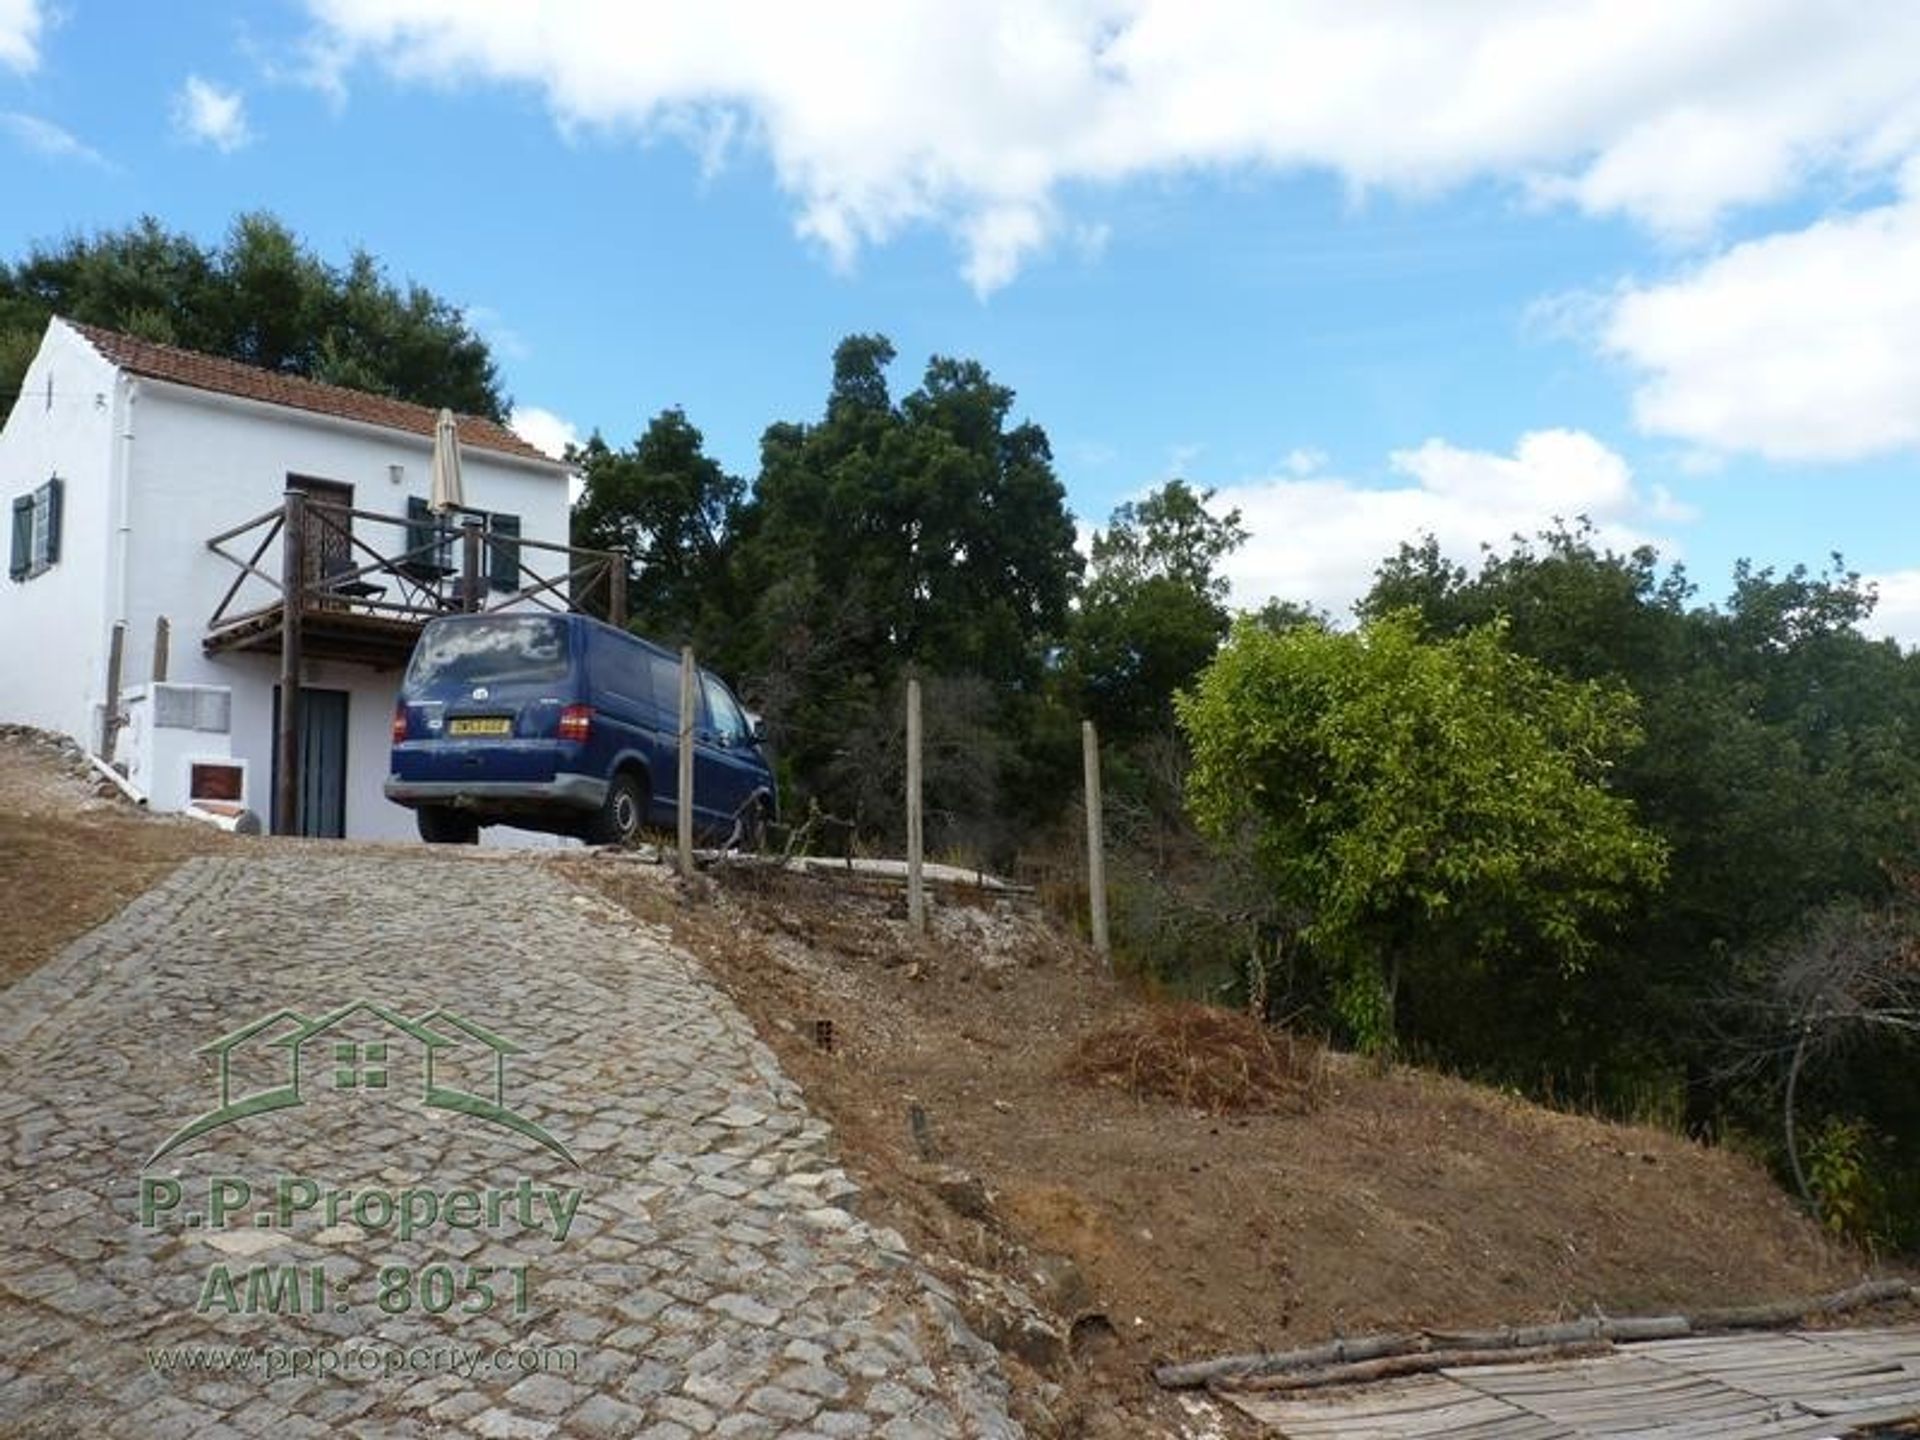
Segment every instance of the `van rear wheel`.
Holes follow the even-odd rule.
[[[478,844],[480,826],[474,818],[450,807],[442,806],[422,806],[416,812],[417,829],[422,840],[430,844]]]
[[[648,807],[648,790],[644,781],[631,771],[624,771],[612,777],[602,809],[593,826],[593,841],[598,844],[630,847],[638,843],[645,826]]]

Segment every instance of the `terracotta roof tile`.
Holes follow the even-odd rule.
[[[435,409],[383,396],[278,373],[230,360],[149,341],[64,319],[109,362],[130,373],[194,388],[346,419],[432,438],[438,413]],[[461,446],[552,464],[560,463],[500,424],[482,417],[461,415],[456,418]]]

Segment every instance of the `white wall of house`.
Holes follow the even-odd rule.
[[[271,807],[273,691],[279,680],[277,655],[204,655],[201,642],[225,591],[240,571],[207,547],[208,539],[280,506],[291,475],[349,484],[356,508],[404,517],[409,496],[430,495],[431,438],[122,374],[75,333],[55,321],[27,377],[26,394],[0,436],[0,481],[9,500],[57,472],[67,481],[61,559],[55,568],[0,593],[0,718],[57,729],[97,749],[108,639],[115,620],[127,623],[123,681],[132,685],[151,679],[157,618],[171,622],[169,680],[232,687],[232,753],[248,761],[249,805],[265,816]],[[308,662],[305,686],[348,691],[346,830],[349,838],[398,839],[415,835],[413,815],[382,795],[399,672],[331,662]],[[465,500],[472,507],[518,515],[525,540],[567,543],[568,484],[565,470],[469,447],[461,453]],[[384,555],[405,549],[403,530],[356,520],[355,534]],[[270,588],[249,579],[235,599],[233,613],[277,598]],[[560,569],[561,557],[526,551],[527,563],[545,575]],[[248,557],[264,530],[229,542],[228,550]],[[56,401],[43,411],[33,400],[51,375]],[[277,542],[258,562],[268,574],[280,573]],[[522,832],[488,831],[491,843],[529,840]]]
[[[350,484],[356,508],[404,517],[408,496],[429,497],[432,439],[149,380],[137,380],[131,469],[135,544],[129,584],[129,674],[144,675],[150,667],[155,617],[167,614],[174,633],[170,678],[181,682],[231,685],[234,691],[232,749],[249,762],[250,805],[264,815],[270,810],[273,751],[272,696],[279,675],[275,656],[204,655],[198,642],[237,569],[205,546],[207,539],[279,506],[291,475]],[[318,660],[305,665],[305,686],[348,691],[346,829],[350,838],[399,839],[415,835],[413,813],[386,800],[382,794],[399,673]],[[476,508],[519,515],[524,538],[565,544],[568,532],[568,491],[565,472],[468,447],[461,456],[466,503]],[[403,530],[357,520],[354,533],[384,555],[404,549]],[[234,601],[237,610],[273,598],[268,588],[249,580]],[[264,530],[229,543],[228,550],[248,556]],[[278,544],[260,562],[268,573],[278,575]],[[554,569],[531,550],[527,562],[545,574]],[[488,840],[525,839],[516,832],[489,832]]]
[[[347,691],[348,719],[345,830],[349,839],[404,840],[417,836],[413,812],[388,801],[381,790],[388,768],[391,723],[399,677],[397,672],[372,670],[365,666],[318,662],[304,665],[304,688]],[[207,658],[196,672],[205,682],[230,686],[233,695],[231,749],[248,764],[249,804],[265,820],[271,813],[274,751],[273,702],[279,679],[277,656],[245,654]],[[488,843],[529,839],[519,831],[487,831]]]
[[[96,709],[104,692],[107,652],[110,559],[115,545],[114,435],[126,384],[117,371],[71,330],[55,325],[27,371],[20,396],[0,438],[0,523],[10,523],[12,501],[56,476],[65,482],[59,559],[52,567],[24,581],[0,580],[0,719],[35,725],[98,745]]]

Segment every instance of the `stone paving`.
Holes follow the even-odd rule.
[[[360,1436],[550,1437],[1016,1436],[998,1361],[892,1232],[867,1225],[846,1208],[856,1189],[834,1162],[830,1135],[727,997],[666,939],[524,859],[264,841],[256,853],[196,860],[0,998],[0,1198],[7,1220],[0,1279],[0,1434],[115,1437]],[[280,1102],[202,1133],[148,1164],[165,1139],[220,1102],[222,1056],[202,1048],[239,1032],[225,1056],[230,1101],[277,1092]],[[544,1131],[578,1164],[538,1143]]]

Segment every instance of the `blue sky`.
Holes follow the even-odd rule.
[[[1792,0],[1461,4],[1116,0],[683,7],[408,0],[177,6],[0,0],[0,253],[149,214],[211,240],[243,209],[272,209],[330,258],[357,244],[462,305],[493,343],[527,432],[631,439],[659,408],[681,404],[728,467],[750,476],[766,423],[817,416],[837,338],[876,329],[895,341],[897,394],[935,351],[980,358],[1050,433],[1073,510],[1086,523],[1172,473],[1218,489],[1255,531],[1232,574],[1244,602],[1277,593],[1341,609],[1396,543],[1430,527],[1459,556],[1558,514],[1591,513],[1611,538],[1655,541],[1719,596],[1734,559],[1819,562],[1834,548],[1882,583],[1884,625],[1920,641],[1920,538],[1912,496],[1920,416],[1920,8]]]

